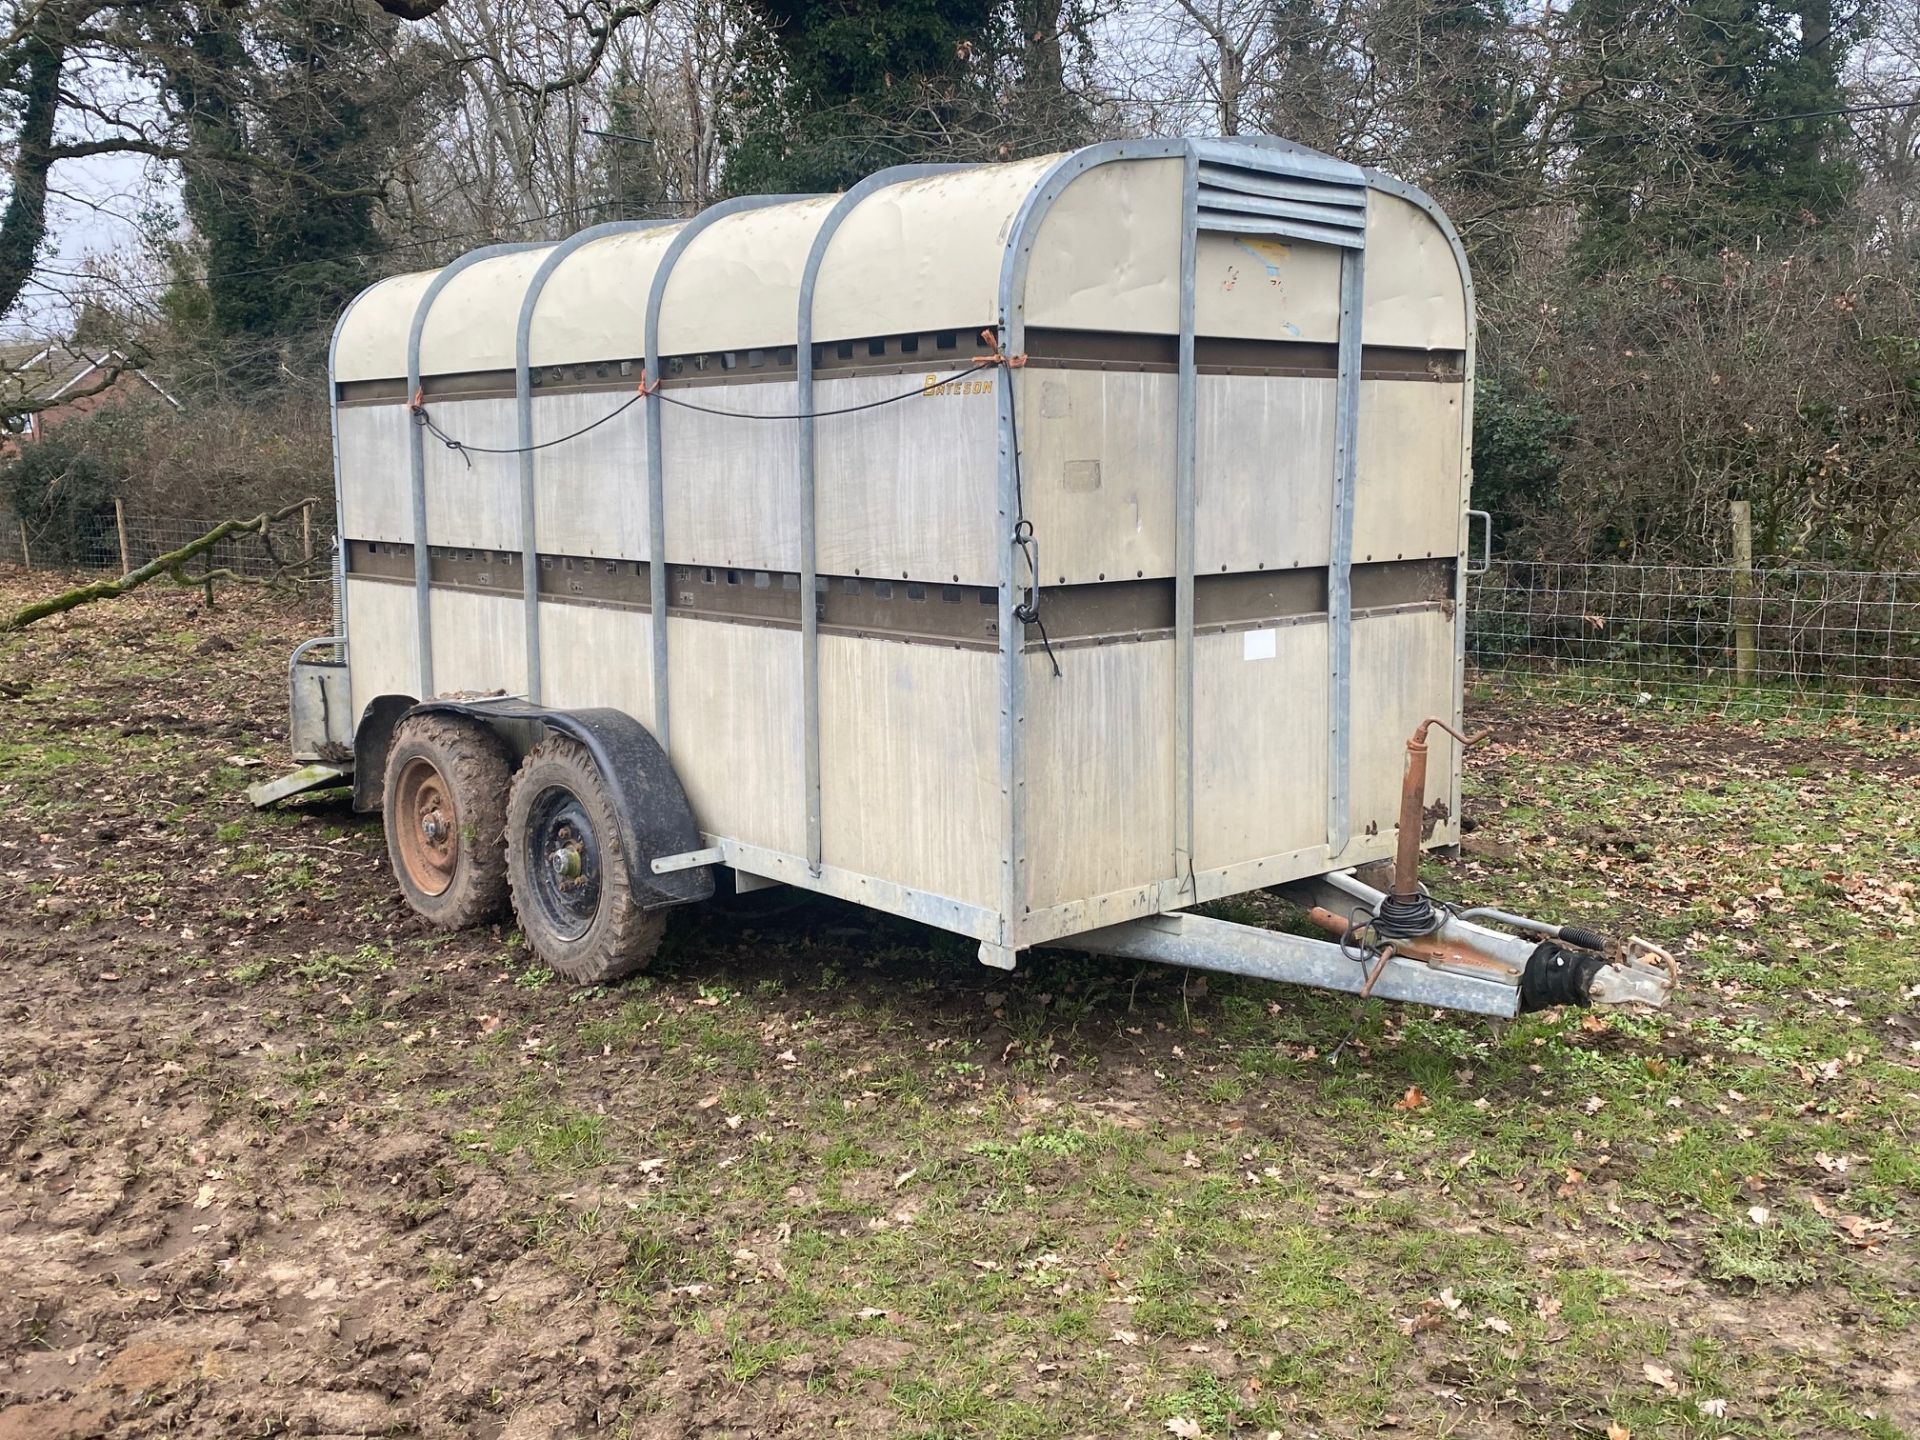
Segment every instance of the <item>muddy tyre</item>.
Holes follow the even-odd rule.
[[[392,736],[384,779],[383,814],[390,863],[409,906],[436,927],[455,931],[491,920],[504,912],[508,889],[503,840],[513,764],[509,747],[492,729],[480,723],[442,715],[416,715],[402,720]]]
[[[634,899],[615,808],[608,787],[585,747],[569,737],[551,736],[529,753],[513,780],[506,820],[507,867],[514,909],[532,952],[554,972],[579,984],[601,984],[643,969],[655,955],[667,928],[666,912],[643,910]]]

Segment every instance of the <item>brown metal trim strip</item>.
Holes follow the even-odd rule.
[[[992,588],[843,576],[821,576],[818,591],[821,634],[997,650],[997,592]],[[1174,627],[1173,582],[1170,577],[1048,587],[1044,601],[1048,637],[1056,648],[1131,642],[1170,636]],[[1195,631],[1204,634],[1297,623],[1325,617],[1327,605],[1327,571],[1316,567],[1196,576]],[[801,577],[792,572],[672,564],[669,569],[670,614],[683,618],[799,630]],[[541,554],[539,591],[543,601],[649,611],[650,584],[645,561]],[[1451,605],[1453,561],[1441,559],[1360,564],[1352,567],[1355,613]],[[519,552],[435,546],[429,554],[430,581],[434,587],[512,597],[522,596]],[[350,578],[412,584],[412,546],[387,542],[349,541],[347,563]],[[1028,647],[1040,648],[1038,627],[1028,627]]]
[[[821,380],[871,374],[919,374],[969,366],[992,353],[982,333],[948,330],[816,343],[815,376]],[[1176,336],[1035,327],[1027,331],[1027,363],[1040,368],[1117,370],[1148,373],[1175,373]],[[1196,336],[1196,363],[1200,374],[1330,378],[1336,374],[1336,346],[1312,342]],[[664,379],[675,388],[792,381],[797,373],[791,345],[663,357]],[[1362,379],[1462,383],[1464,376],[1463,352],[1368,346],[1363,352]],[[644,366],[638,357],[535,368],[531,378],[536,393],[619,391],[637,385]],[[515,393],[513,371],[499,370],[424,377],[421,385],[426,399],[511,398]],[[335,388],[342,407],[408,400],[404,379],[341,381]]]

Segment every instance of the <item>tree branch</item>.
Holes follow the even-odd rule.
[[[228,537],[243,534],[258,534],[267,545],[271,556],[270,527],[318,501],[310,497],[252,518],[223,521],[202,536],[118,578],[98,581],[28,605],[0,622],[0,633],[15,632],[49,617],[98,600],[115,598],[154,580],[164,578],[180,586],[197,586],[216,578],[238,581],[246,579],[228,570],[211,570],[199,576],[188,576],[184,568],[189,561]],[[293,567],[282,564],[264,583],[272,584]]]

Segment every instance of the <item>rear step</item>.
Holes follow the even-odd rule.
[[[277,779],[249,787],[247,795],[254,808],[263,808],[288,797],[310,791],[352,783],[352,769],[324,763],[312,763]]]

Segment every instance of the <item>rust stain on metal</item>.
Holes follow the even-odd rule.
[[[1429,730],[1436,726],[1454,737],[1464,748],[1473,742],[1441,717],[1429,717],[1418,725],[1407,743],[1407,760],[1403,781],[1392,895],[1410,900],[1418,894],[1418,864],[1421,839],[1432,830],[1422,825],[1423,815],[1430,818],[1433,812],[1425,806]],[[1447,811],[1442,804],[1441,814],[1444,819]]]
[[[1464,944],[1438,941],[1429,935],[1413,939],[1395,939],[1390,948],[1395,954],[1431,965],[1445,965],[1483,971],[1502,980],[1511,980],[1515,971],[1513,966],[1496,958],[1484,955]],[[1349,919],[1317,905],[1307,912],[1309,921],[1337,936],[1344,936],[1352,929]]]

